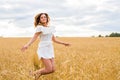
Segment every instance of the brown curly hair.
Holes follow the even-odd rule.
[[[41,13],[37,14],[34,18],[34,25],[35,27],[39,25],[43,25],[40,20],[41,15],[43,15],[44,14],[47,18],[47,25],[49,23],[50,19],[47,13]]]

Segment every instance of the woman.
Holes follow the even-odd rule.
[[[38,79],[41,75],[50,74],[48,73],[53,73],[55,71],[54,56],[54,51],[52,43],[52,41],[56,43],[61,44],[67,46],[71,45],[68,43],[63,42],[59,41],[55,38],[54,34],[53,34],[55,30],[54,29],[53,27],[48,25],[48,24],[50,20],[50,19],[47,13],[41,13],[37,15],[36,14],[34,24],[36,29],[35,32],[34,36],[32,37],[28,43],[23,46],[21,50],[24,51],[36,40],[39,35],[40,37],[40,43],[38,44],[38,48],[37,52],[39,59],[41,59],[43,63],[45,66],[45,68],[40,69],[33,72],[30,72],[30,74],[35,76],[35,80],[39,80]]]

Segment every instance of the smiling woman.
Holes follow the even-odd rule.
[[[35,19],[34,26],[37,27],[37,25],[48,25],[48,24],[50,20],[50,19],[47,13],[41,13],[37,15],[36,14]]]
[[[36,29],[34,35],[27,44],[24,45],[21,50],[24,51],[36,40],[39,35],[40,37],[40,41],[38,45],[38,49],[37,52],[39,59],[41,59],[43,63],[45,66],[45,68],[40,69],[36,71],[30,71],[30,75],[31,75],[35,76],[35,80],[38,80],[41,75],[50,74],[48,73],[53,73],[55,70],[54,55],[54,49],[52,43],[52,41],[57,43],[60,44],[67,46],[71,45],[68,43],[62,42],[57,40],[54,35],[54,30],[55,32],[54,28],[51,28],[53,27],[48,25],[50,19],[49,18],[49,17],[47,13],[41,13],[35,16],[35,20],[34,24],[36,28],[34,29]]]

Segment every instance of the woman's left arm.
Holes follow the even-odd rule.
[[[56,43],[61,44],[66,46],[70,46],[70,44],[68,43],[57,40],[55,36],[53,34],[52,39],[52,41]]]

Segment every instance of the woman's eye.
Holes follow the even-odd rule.
[[[44,18],[46,18],[45,16]]]
[[[42,19],[47,17],[40,17]]]

